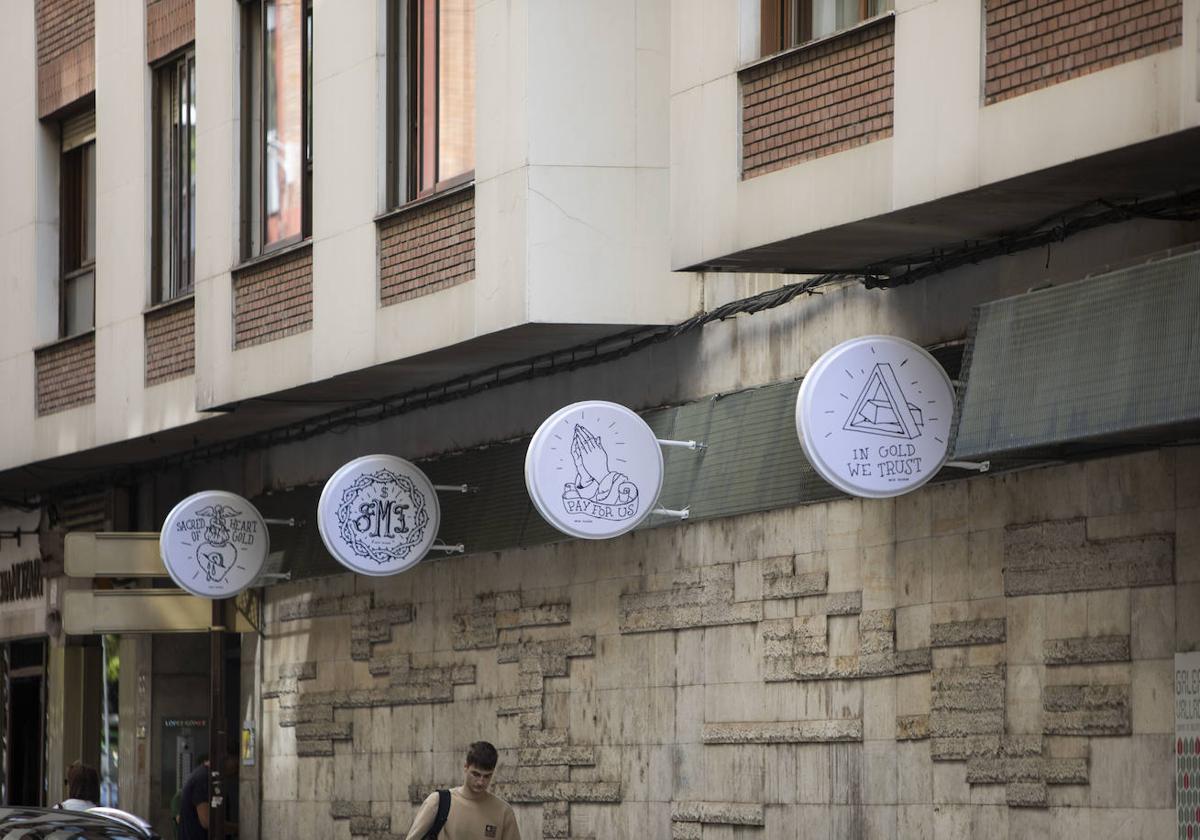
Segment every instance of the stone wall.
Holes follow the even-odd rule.
[[[436,560],[389,580],[343,575],[269,589],[263,673],[263,838],[288,837],[311,825],[314,836],[404,836],[419,798],[435,787],[459,783],[464,745],[485,737],[502,749],[496,790],[514,804],[525,838],[794,837],[798,824],[817,837],[919,837],[1168,836],[1174,826],[1172,655],[1200,646],[1200,449],[1172,449],[1013,473],[956,479],[891,501],[846,500],[638,532],[608,543],[565,542],[540,548]]]

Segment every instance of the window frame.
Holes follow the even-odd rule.
[[[888,0],[857,0],[858,14],[857,20],[818,36],[813,33],[814,0],[760,0],[760,57],[768,56],[846,31],[888,13]],[[872,13],[872,6],[879,6],[879,10]]]
[[[299,233],[267,243],[267,119],[268,113],[267,80],[267,3],[279,0],[240,0],[243,8],[241,76],[242,160],[240,218],[242,261],[248,261],[292,247],[312,237],[313,107],[312,63],[314,59],[314,23],[313,0],[301,0],[300,49],[300,97],[301,224]]]
[[[190,45],[153,65],[152,144],[153,175],[152,194],[152,279],[151,304],[166,303],[193,293],[195,285],[195,228],[196,195],[191,186],[196,182],[196,171],[191,171],[184,207],[176,206],[175,201],[179,194],[177,189],[171,189],[170,223],[164,231],[162,223],[164,209],[162,107],[161,86],[169,70],[172,92],[180,91],[180,71],[181,67],[189,83],[188,92],[193,94],[196,86],[195,45]],[[188,160],[194,167],[195,159],[196,127],[193,119],[189,140],[191,148]],[[163,281],[164,249],[169,245],[174,254],[169,258],[170,277]],[[182,160],[177,151],[172,149],[172,182],[182,174],[175,166]],[[187,229],[188,249],[179,247],[181,229],[185,224]],[[185,223],[182,214],[185,210],[188,214]],[[195,109],[194,99],[188,104]],[[174,105],[183,103],[172,99]]]
[[[58,339],[66,339],[87,333],[95,328],[96,301],[95,286],[96,264],[96,138],[94,129],[81,141],[66,149],[66,127],[71,118],[60,122],[59,246],[58,313]],[[89,276],[92,288],[90,324],[72,330],[68,321],[68,286]],[[73,119],[85,119],[87,111]],[[91,255],[86,254],[90,244]]]
[[[387,0],[387,57],[386,66],[387,128],[387,205],[392,209],[419,202],[456,189],[475,180],[474,136],[472,140],[472,167],[442,179],[439,172],[440,134],[439,106],[441,94],[439,88],[441,42],[439,28],[440,0]],[[430,186],[422,186],[425,170],[432,174]],[[471,49],[475,46],[473,25]],[[470,107],[477,107],[474,95]],[[430,21],[429,10],[434,10]]]

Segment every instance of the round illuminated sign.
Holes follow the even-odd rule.
[[[935,475],[947,458],[955,395],[947,373],[927,351],[911,342],[891,336],[866,336],[847,341],[827,351],[813,364],[802,382],[796,405],[796,424],[802,447],[810,463],[826,481],[848,494],[870,498],[888,498],[916,489]]]
[[[525,462],[526,485],[537,510],[552,526],[569,535],[587,539],[606,539],[626,533],[642,522],[655,507],[663,482],[663,455],[654,433],[639,416],[624,406],[609,402],[589,401],[565,406],[545,420],[531,440]]]
[[[206,491],[189,496],[177,504],[167,516],[160,534],[160,555],[167,572],[177,585],[194,595],[211,599],[232,597],[248,587],[259,574],[269,552],[269,536],[267,527],[259,511],[242,497],[223,491]]]
[[[371,455],[356,459],[342,466],[326,483],[318,503],[318,529],[325,546],[338,561],[352,571],[371,576],[384,576],[406,571],[423,559],[436,539],[440,523],[440,507],[433,485],[421,470],[406,460],[390,455]]]

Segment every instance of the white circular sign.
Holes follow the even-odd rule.
[[[823,479],[848,494],[870,498],[886,498],[912,491],[933,477],[947,459],[951,424],[955,408],[954,389],[945,371],[926,350],[908,341],[890,336],[865,336],[841,343],[823,354],[812,366],[801,384],[796,407],[796,426],[805,455]]]
[[[642,418],[624,406],[604,401],[585,401],[566,406],[546,419],[532,438],[525,460],[526,487],[539,513],[553,526],[568,535],[588,539],[604,539],[618,536],[635,528],[649,515],[657,501],[663,483],[663,456],[655,435]]]
[[[235,494],[222,491],[204,491],[190,496],[178,503],[167,516],[160,533],[160,555],[167,572],[177,585],[194,595],[211,599],[232,597],[248,587],[259,574],[269,552],[269,533],[261,514],[250,502]]]
[[[433,485],[421,470],[406,460],[390,455],[369,455],[354,460],[342,466],[326,483],[318,503],[318,528],[325,546],[338,561],[352,571],[371,576],[384,576],[406,571],[423,559],[436,539],[440,523],[440,507]]]

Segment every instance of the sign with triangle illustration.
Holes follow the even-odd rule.
[[[924,422],[921,410],[908,401],[890,363],[876,363],[842,428],[848,431],[856,431],[875,435],[913,440],[921,435]]]

